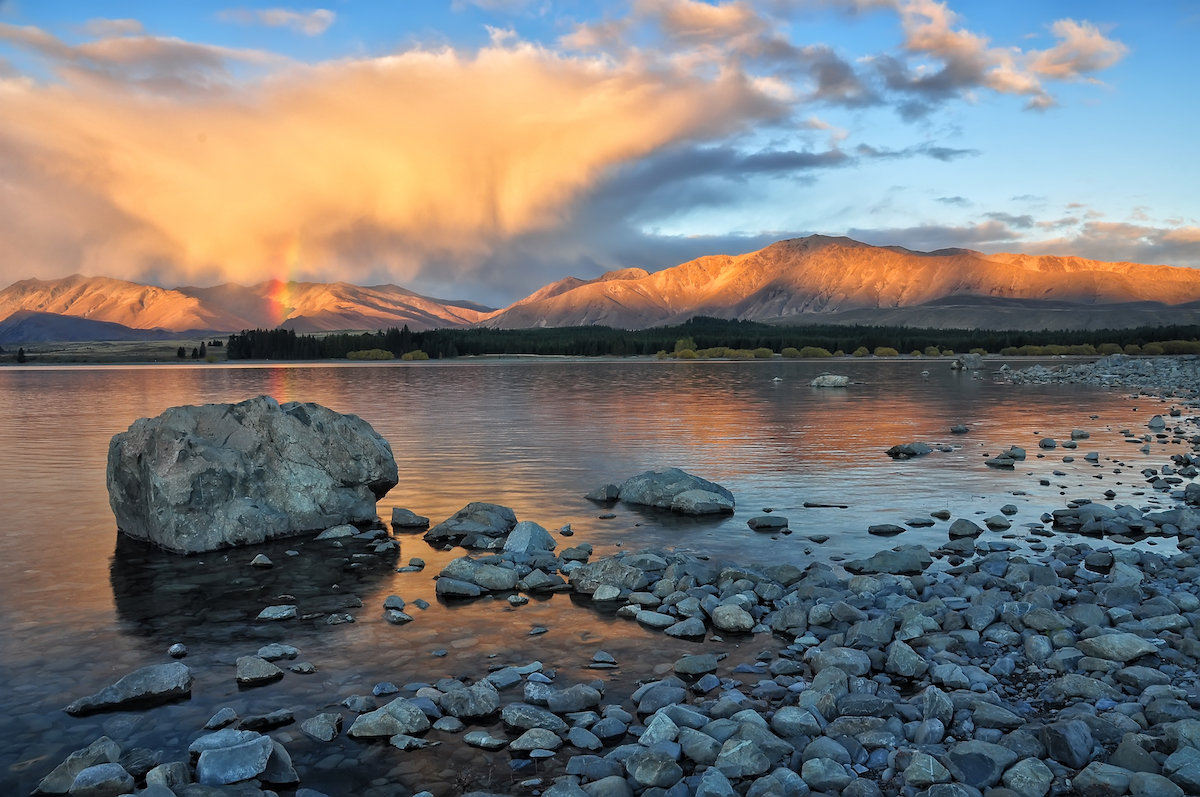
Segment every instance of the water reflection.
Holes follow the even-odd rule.
[[[299,619],[286,622],[295,625],[323,625],[330,614],[359,608],[390,580],[398,558],[398,549],[387,553],[373,554],[368,542],[350,539],[337,548],[330,541],[296,538],[273,541],[247,548],[185,557],[162,551],[151,545],[119,534],[110,567],[110,581],[121,630],[169,645],[183,637],[201,637],[214,642],[237,637],[247,623],[256,624],[260,630],[279,624],[254,620],[266,605],[295,605]],[[251,567],[249,561],[260,553],[275,563],[271,568]]]

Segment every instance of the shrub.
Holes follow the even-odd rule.
[[[969,350],[969,353],[978,355],[983,356],[987,355],[988,353],[986,349],[976,347],[978,348],[973,348]]]
[[[1008,357],[1015,356],[1020,352],[1016,347],[1005,347],[1001,349],[1000,354],[1002,356]]]
[[[697,347],[693,339],[690,336],[677,340],[673,351],[678,354],[685,350],[691,350],[694,354]]]
[[[425,361],[430,359],[428,354],[420,350],[415,350],[403,354],[400,359],[403,361]]]
[[[853,356],[858,357],[864,357],[870,354],[869,350],[865,346],[861,346],[853,352]]]
[[[693,350],[689,348],[676,351],[676,358],[683,360],[690,360],[697,359],[698,357],[697,353]]]
[[[356,360],[386,360],[395,359],[392,352],[377,348],[375,349],[352,351],[346,354],[347,359]],[[414,359],[406,355],[404,359]]]
[[[784,358],[798,358],[803,356],[800,350],[793,347],[785,347],[781,353]]]
[[[899,355],[899,353],[895,348],[881,346],[874,349],[874,355],[877,357],[894,357]]]
[[[742,360],[746,360],[753,359],[755,355],[754,351],[749,349],[727,349],[725,356],[731,359]]]
[[[955,356],[955,352],[951,349],[946,349],[942,351],[942,356],[950,357],[951,356]]]
[[[1124,353],[1128,355],[1136,355],[1142,353],[1141,347],[1136,344],[1127,344],[1124,348]]]
[[[1097,349],[1090,344],[1077,344],[1068,347],[1068,353],[1072,355],[1081,356],[1091,356],[1097,354]]]
[[[914,349],[911,353],[910,351],[910,356],[917,357],[918,357],[922,356],[922,352],[918,349]]]
[[[799,357],[810,358],[818,358],[831,357],[833,356],[826,348],[811,346],[804,346],[799,352]]]
[[[664,350],[660,350],[656,354],[656,359],[661,360],[668,358],[669,354]]]
[[[1165,350],[1163,346],[1157,343],[1150,343],[1142,347],[1142,353],[1150,355],[1161,355],[1165,353]]]
[[[216,355],[212,354],[207,354],[205,359],[209,364],[217,363],[218,359]]]
[[[1194,341],[1173,340],[1159,343],[1163,348],[1165,353],[1174,355],[1185,354],[1196,354],[1200,353],[1200,341]]]
[[[774,352],[772,349],[764,347],[760,347],[753,350],[753,357],[759,359],[770,359],[774,357]]]
[[[1122,349],[1120,345],[1113,343],[1104,343],[1097,348],[1097,352],[1101,355],[1106,356],[1114,354],[1121,353]]]
[[[696,353],[699,357],[704,359],[725,357],[728,350],[726,347],[715,347],[696,351]]]
[[[834,358],[835,357],[840,357],[845,356],[845,352],[843,350],[839,349],[833,353]]]
[[[941,356],[940,350],[935,346],[928,346],[924,351],[924,356],[936,357]]]

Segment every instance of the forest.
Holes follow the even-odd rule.
[[[869,326],[779,326],[751,322],[698,317],[676,326],[631,331],[598,326],[536,329],[457,328],[414,331],[405,328],[363,333],[298,334],[287,329],[247,330],[230,336],[226,347],[228,359],[303,360],[345,358],[352,353],[379,351],[397,358],[416,352],[437,360],[478,355],[653,356],[660,352],[675,353],[679,341],[686,338],[698,350],[730,349],[737,350],[769,349],[777,353],[789,348],[814,347],[831,353],[892,348],[900,353],[938,351],[963,353],[973,350],[1011,354],[1051,354],[1068,352],[1058,350],[1042,351],[1030,347],[1091,347],[1107,351],[1126,350],[1149,353],[1194,353],[1199,350],[1200,326],[1168,326],[1092,331],[1000,331]]]

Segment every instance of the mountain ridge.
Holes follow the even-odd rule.
[[[304,333],[409,326],[413,331],[442,327],[526,328],[601,325],[631,329],[679,323],[697,316],[791,324],[888,323],[946,328],[951,317],[985,329],[1087,328],[1127,326],[1118,319],[1108,324],[1106,312],[1155,323],[1195,323],[1198,317],[1189,303],[1200,302],[1200,269],[1090,260],[1074,256],[983,253],[961,247],[922,252],[898,246],[875,246],[844,237],[815,235],[779,241],[760,250],[736,255],[712,254],[652,273],[639,268],[615,269],[590,280],[566,276],[497,311],[471,301],[430,298],[396,285],[267,281],[248,286],[230,282],[210,287],[183,286],[167,289],[109,278],[74,275],[57,280],[21,280],[0,291],[0,322],[23,310],[118,324],[130,329],[215,333],[281,327]]]

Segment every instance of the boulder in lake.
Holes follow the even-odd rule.
[[[821,374],[809,382],[809,387],[847,387],[850,382],[849,377],[844,375],[826,374]]]
[[[735,504],[734,497],[730,491],[720,485],[689,474],[679,468],[663,468],[645,472],[629,479],[622,484],[619,491],[619,497],[622,502],[672,510],[686,514],[711,514],[733,512]]]
[[[888,449],[886,453],[894,459],[908,459],[926,455],[932,452],[932,448],[926,444],[921,442],[911,442],[909,443],[897,444]]]
[[[425,540],[432,543],[447,543],[459,544],[469,548],[498,548],[503,546],[503,540],[517,525],[516,515],[511,508],[484,502],[472,502],[449,518],[430,529],[424,536]]]
[[[399,528],[425,528],[429,526],[431,520],[427,517],[418,515],[409,509],[396,507],[393,510],[391,521],[392,525]]]
[[[92,695],[76,700],[64,709],[69,715],[80,716],[110,710],[146,707],[162,704],[180,697],[190,696],[193,679],[189,667],[177,661],[170,663],[146,666],[126,675],[113,684]]]
[[[975,353],[970,353],[957,356],[950,366],[952,370],[981,370],[984,366],[984,361],[982,355]]]
[[[107,480],[110,502],[119,530],[132,538],[149,541],[167,550],[185,554],[223,549],[327,528],[344,523],[374,521],[377,501],[398,483],[398,471],[391,447],[367,422],[353,415],[343,415],[317,404],[292,402],[281,405],[271,397],[262,396],[235,404],[213,404],[170,408],[157,417],[140,419],[125,432],[114,435],[109,447]]]

